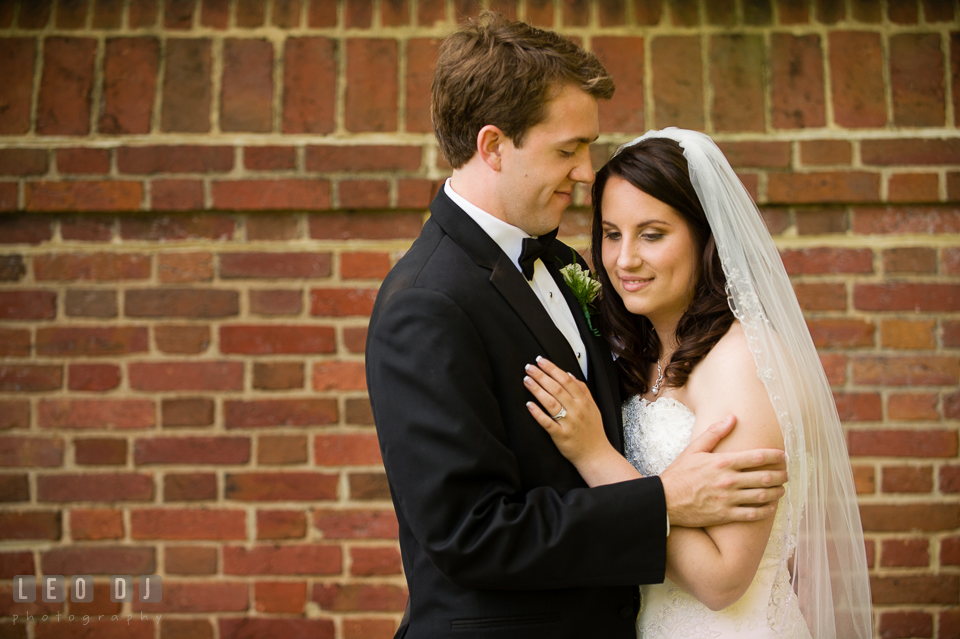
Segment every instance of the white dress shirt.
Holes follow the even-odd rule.
[[[585,347],[570,308],[556,282],[550,274],[540,258],[534,264],[534,277],[527,282],[557,327],[567,340],[577,358],[585,378],[587,374],[587,359]],[[445,193],[479,225],[488,236],[495,241],[520,271],[519,259],[522,252],[523,240],[531,236],[522,230],[484,211],[453,191],[449,177],[444,186]]]

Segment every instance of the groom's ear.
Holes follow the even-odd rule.
[[[508,139],[500,129],[494,125],[486,125],[478,131],[477,142],[478,153],[483,162],[489,166],[493,171],[501,171],[502,155],[503,145]]]

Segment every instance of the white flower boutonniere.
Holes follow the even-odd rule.
[[[593,278],[590,272],[582,268],[575,260],[574,262],[560,269],[566,284],[570,288],[581,307],[590,329],[595,336],[600,336],[599,331],[592,325],[590,308],[592,303],[598,295],[601,289],[601,285],[599,281]]]

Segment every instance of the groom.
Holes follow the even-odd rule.
[[[601,411],[609,440],[622,451],[620,403],[615,365],[603,339],[594,337],[558,269],[573,259],[572,250],[553,239],[577,182],[588,186],[594,179],[588,147],[599,135],[597,100],[612,97],[614,83],[594,56],[559,35],[485,13],[447,38],[441,47],[433,85],[432,115],[441,151],[455,170],[431,206],[431,215],[419,237],[382,284],[371,319],[366,354],[367,380],[383,458],[397,515],[403,563],[409,587],[408,609],[397,635],[409,639],[452,637],[634,638],[639,605],[637,584],[663,581],[668,525],[701,526],[771,514],[781,489],[761,491],[758,476],[731,469],[783,461],[778,450],[723,455],[709,453],[731,425],[715,425],[660,476],[589,489],[525,408],[524,366],[542,355],[587,383]],[[783,473],[773,472],[773,486],[784,482]]]

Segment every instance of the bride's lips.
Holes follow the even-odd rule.
[[[621,277],[620,280],[625,291],[630,292],[636,292],[641,290],[650,284],[654,278],[625,278]]]

